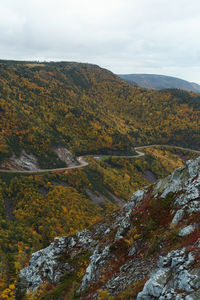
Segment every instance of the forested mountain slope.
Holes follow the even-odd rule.
[[[138,87],[133,87],[109,71],[95,65],[65,62],[55,63],[41,63],[6,61],[0,61],[0,125],[1,129],[0,142],[0,160],[3,161],[13,154],[19,155],[23,149],[28,153],[34,153],[41,168],[47,168],[64,166],[64,162],[60,161],[53,150],[57,145],[65,146],[75,154],[94,152],[116,151],[131,152],[131,146],[158,143],[165,144],[169,143],[196,148],[200,147],[199,115],[200,109],[200,95],[176,90],[152,91],[146,91]]]
[[[150,89],[160,89],[175,88],[184,90],[188,91],[192,91],[198,93],[200,93],[200,85],[199,85],[195,83],[180,79],[175,77],[162,75],[150,74],[120,74],[122,75],[117,75],[121,78],[130,83],[134,85],[136,85]]]
[[[165,144],[173,144],[195,148],[200,148],[200,139],[199,124],[200,100],[199,95],[176,90],[156,91],[148,91],[129,85],[111,72],[94,65],[74,63],[44,63],[0,61],[0,163],[12,156],[18,157],[22,153],[37,159],[38,165],[42,168],[54,168],[64,166],[64,162],[59,159],[54,151],[56,147],[65,147],[75,154],[94,153],[131,153],[133,146],[158,143]],[[89,166],[83,169],[71,170],[61,173],[57,172],[46,174],[25,175],[0,173],[0,245],[1,267],[0,290],[5,296],[13,294],[15,284],[16,274],[26,263],[31,253],[48,245],[55,236],[71,234],[88,226],[102,218],[102,214],[115,211],[117,202],[125,202],[133,191],[169,173],[178,165],[182,165],[183,152],[177,156],[176,152],[171,154],[162,149],[153,149],[153,156],[146,150],[148,155],[137,160],[128,160],[124,158],[108,158],[100,162],[89,157]]]

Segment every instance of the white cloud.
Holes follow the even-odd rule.
[[[199,39],[200,17],[200,1],[194,0],[94,0],[0,0],[0,57],[11,59],[69,60],[96,63],[117,73],[155,73],[171,75],[193,81],[200,82],[200,43]]]

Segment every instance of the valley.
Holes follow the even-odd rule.
[[[129,295],[139,293],[147,280],[148,273],[145,264],[154,269],[157,256],[162,253],[155,247],[162,246],[162,237],[167,250],[173,250],[181,242],[176,233],[176,229],[169,227],[172,216],[173,202],[179,194],[171,194],[164,200],[151,194],[158,182],[165,181],[176,168],[187,169],[189,159],[196,159],[200,154],[200,94],[173,89],[157,91],[144,89],[127,83],[111,72],[96,65],[70,62],[51,62],[37,63],[22,61],[10,61],[0,60],[0,238],[0,292],[2,299],[14,299],[14,293],[18,299],[87,299],[87,288],[93,297],[93,290],[98,293],[98,299],[105,299],[119,295],[119,299],[128,299]],[[69,266],[60,283],[46,280],[35,296],[18,289],[20,284],[18,274],[26,267],[33,253],[45,253],[42,248],[68,241],[73,235],[77,244],[70,254],[63,252],[60,261]],[[86,270],[100,253],[92,253],[99,242],[99,247],[108,245],[111,252],[112,262],[108,267],[108,274],[101,272],[102,280],[98,281],[98,277],[87,277]],[[130,212],[138,219],[132,219],[130,232],[119,226],[118,217],[124,225],[123,217],[131,201],[133,193],[138,194],[137,190],[145,190],[150,197],[143,198],[144,202],[136,211]],[[130,291],[127,284],[116,286],[114,274],[125,275],[125,271],[119,272],[119,267],[125,264],[124,268],[136,269],[140,280],[136,283],[135,278],[131,277],[134,284]],[[84,243],[84,233],[91,230],[92,234],[86,241],[92,240],[88,249]],[[135,260],[132,266],[127,259],[129,251]],[[81,297],[76,293],[83,279]],[[121,238],[114,240],[116,233],[120,237],[124,229],[126,234]],[[189,225],[195,216],[191,215],[185,225]],[[86,282],[91,279],[94,284],[92,288]],[[134,253],[133,244],[137,246],[137,257]],[[196,177],[187,177],[192,180],[197,184]],[[44,263],[52,264],[45,258]],[[69,279],[67,271],[72,271]],[[115,271],[110,267],[114,265]]]
[[[102,220],[108,215],[116,211],[128,201],[133,192],[140,188],[148,186],[152,183],[151,179],[154,178],[153,182],[165,176],[174,170],[178,166],[184,166],[184,159],[193,158],[199,155],[195,152],[173,148],[174,147],[153,146],[142,149],[137,149],[146,153],[144,155],[134,158],[106,156],[99,160],[90,155],[87,159],[87,167],[65,170],[56,170],[51,172],[37,173],[0,173],[0,181],[1,221],[0,232],[2,265],[3,271],[1,277],[2,287],[6,286],[7,282],[12,283],[16,281],[16,275],[29,258],[31,253],[45,247],[57,236],[72,234]]]

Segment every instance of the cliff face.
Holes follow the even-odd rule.
[[[126,205],[119,211],[90,228],[71,236],[57,238],[46,248],[32,254],[29,265],[20,272],[16,299],[22,299],[24,293],[31,292],[38,296],[45,295],[45,299],[76,299],[106,299],[109,295],[111,299],[135,299],[139,300],[154,299],[200,299],[200,157],[193,161],[188,161],[184,167],[176,170],[169,176],[153,185],[150,189],[137,191]]]

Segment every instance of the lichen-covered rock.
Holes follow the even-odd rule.
[[[129,229],[131,225],[130,223],[130,219],[129,217],[126,217],[122,218],[119,225],[118,230],[115,237],[115,241],[119,241],[118,240],[123,238],[123,235],[127,229]]]
[[[184,247],[182,250],[175,250],[171,252],[165,257],[160,257],[158,264],[159,268],[152,273],[149,280],[145,284],[143,290],[138,295],[136,300],[157,299],[161,300],[166,299],[186,299],[186,296],[190,297],[193,292],[199,290],[200,286],[199,276],[196,274],[191,274],[189,270],[191,269],[194,273],[194,270],[192,270],[192,265],[195,259],[195,255],[192,251],[188,253],[186,251]],[[174,291],[181,291],[181,295],[180,293]]]
[[[92,232],[89,232],[91,231],[85,229],[85,230],[82,231],[77,233],[75,236],[75,240],[77,241],[77,245],[78,243],[80,247],[81,246],[82,251],[91,251],[93,250],[95,245],[96,245],[96,240],[95,242],[92,236]]]
[[[165,198],[168,194],[173,193],[182,192],[182,193],[178,198],[177,196],[176,203],[178,205],[182,205],[188,203],[189,200],[195,199],[199,197],[200,193],[197,187],[200,183],[200,177],[199,173],[200,165],[200,157],[196,159],[197,160],[187,162],[186,166],[176,169],[172,174],[165,178],[160,180],[155,186],[153,191],[154,195],[156,195],[160,194],[162,198]]]
[[[90,258],[90,263],[86,270],[84,277],[83,277],[80,289],[80,291],[84,290],[91,282],[93,282],[98,279],[99,274],[98,270],[105,264],[108,259],[109,252],[109,248],[108,246],[100,250],[98,248],[95,250]]]
[[[134,193],[131,197],[129,202],[123,206],[122,213],[116,220],[115,225],[114,227],[118,227],[118,229],[115,237],[115,241],[117,241],[122,238],[123,238],[123,235],[127,229],[129,229],[131,225],[130,222],[130,217],[133,210],[135,208],[138,206],[146,193],[146,191],[144,190],[138,190],[138,191]]]
[[[134,247],[136,246],[132,247],[128,254],[128,256],[133,256],[136,252],[136,248]]]
[[[176,212],[174,216],[171,223],[172,226],[180,223],[186,215],[191,215],[200,212],[200,156],[196,160],[192,161],[188,161],[184,167],[176,169],[171,175],[161,180],[154,186],[152,194],[156,197],[156,196],[160,195],[160,197],[164,199],[168,197],[169,194],[173,194],[175,197],[173,204],[174,208],[172,213]]]
[[[36,290],[44,281],[44,279],[48,279],[51,283],[58,283],[60,278],[66,271],[70,271],[70,267],[69,264],[63,264],[58,267],[59,264],[57,260],[58,256],[62,254],[66,249],[67,246],[73,246],[73,242],[70,238],[64,237],[59,238],[55,238],[53,242],[46,248],[36,252],[32,254],[28,267],[27,267],[20,271],[19,276],[20,279],[26,279],[26,285],[27,289]]]
[[[186,236],[193,232],[197,227],[197,224],[192,224],[194,225],[189,225],[183,228],[179,231],[179,236],[182,237]]]
[[[162,293],[165,286],[170,276],[170,269],[168,268],[164,268],[166,269],[161,269],[157,270],[145,284],[142,292],[138,294],[137,300],[140,300],[147,299],[147,297],[154,297],[159,298]]]
[[[183,189],[183,182],[186,175],[186,172],[184,167],[176,169],[171,175],[170,175],[164,179],[159,180],[154,189],[154,194],[156,195],[161,194],[161,197],[164,198],[170,193],[175,193]]]
[[[181,209],[177,211],[173,218],[171,223],[172,225],[177,224],[183,219],[185,213],[183,209]]]
[[[42,284],[47,280],[54,284],[58,284],[61,278],[64,274],[72,272],[73,270],[72,266],[68,263],[64,263],[58,259],[65,253],[71,254],[76,253],[82,251],[93,251],[97,243],[92,237],[92,233],[88,230],[84,230],[71,237],[65,237],[55,238],[53,242],[47,247],[32,254],[28,267],[21,270],[19,274],[19,279],[23,282],[23,286],[28,290],[35,290]]]

